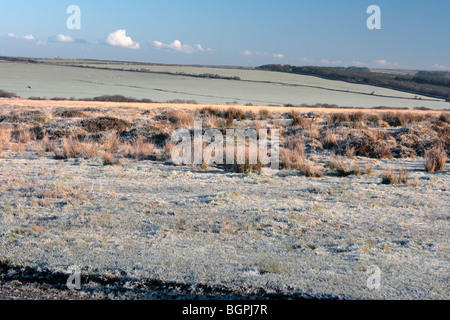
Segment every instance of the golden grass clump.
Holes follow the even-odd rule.
[[[103,161],[103,164],[104,166],[119,165],[121,164],[119,159],[114,156],[111,152],[103,152],[101,156]]]
[[[444,171],[445,167],[445,164],[447,160],[447,155],[443,148],[439,147],[435,147],[433,148],[425,151],[424,158],[424,166],[426,171],[429,172],[433,172]]]
[[[408,176],[406,171],[402,169],[399,169],[396,173],[392,168],[388,168],[388,169],[384,171],[381,177],[382,179],[382,184],[388,184],[395,185],[406,184],[408,181]]]
[[[113,130],[105,136],[102,142],[104,150],[106,151],[115,152],[119,149],[121,143],[120,139],[120,135],[116,132],[118,131]]]
[[[99,149],[99,145],[94,142],[82,142],[77,139],[73,137],[64,138],[61,143],[61,148],[55,150],[55,157],[58,159],[63,159],[76,158],[80,157],[89,158],[96,157]]]
[[[338,138],[335,132],[331,130],[327,130],[322,140],[322,143],[325,149],[330,149],[338,145]]]
[[[322,170],[322,167],[315,162],[305,159],[304,160],[299,169],[298,169],[301,174],[307,177],[318,178],[325,176]]]

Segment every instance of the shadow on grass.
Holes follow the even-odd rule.
[[[255,299],[270,300],[336,300],[345,299],[330,294],[314,295],[304,293],[296,291],[291,293],[278,292],[270,293],[262,288],[253,293],[243,294],[235,292],[224,286],[202,284],[198,283],[183,283],[146,278],[140,279],[127,276],[126,271],[118,270],[121,276],[113,276],[103,275],[99,273],[81,274],[82,291],[92,294],[99,292],[134,298],[144,298],[149,297],[166,300],[177,299],[183,299],[236,300],[251,300]],[[69,291],[65,285],[70,275],[65,273],[44,268],[27,267],[13,264],[6,260],[0,260],[0,277],[2,285],[9,283],[33,284],[44,289],[51,289],[61,291],[61,293]]]

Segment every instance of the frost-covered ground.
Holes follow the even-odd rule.
[[[27,290],[37,295],[50,295],[55,290],[66,295],[65,281],[72,265],[82,266],[83,288],[77,297],[108,298],[230,297],[251,296],[268,297],[376,299],[448,299],[449,293],[450,255],[449,246],[449,231],[450,176],[448,172],[426,173],[423,169],[422,158],[377,160],[373,175],[338,177],[330,174],[318,179],[306,178],[293,171],[283,171],[273,176],[236,174],[215,168],[205,171],[169,165],[162,162],[122,160],[122,166],[103,166],[100,159],[55,160],[51,153],[38,154],[33,148],[27,148],[23,153],[4,152],[0,162],[0,254],[1,264],[0,292]],[[409,184],[398,186],[381,184],[380,174],[388,165],[409,170]],[[378,266],[381,271],[381,286],[379,290],[368,290],[369,266]],[[357,158],[362,163],[368,159]]]
[[[307,178],[295,170],[281,170],[275,175],[234,173],[219,167],[199,169],[188,166],[175,166],[156,157],[157,161],[138,161],[126,157],[124,147],[135,149],[124,140],[115,155],[120,157],[121,165],[105,166],[101,156],[105,152],[107,132],[87,132],[82,128],[83,120],[104,116],[115,117],[129,121],[129,127],[121,133],[122,140],[130,138],[135,129],[141,135],[171,131],[191,114],[211,125],[222,126],[226,120],[201,113],[201,105],[187,105],[168,108],[164,105],[124,104],[74,102],[13,100],[17,104],[6,104],[0,106],[0,181],[0,298],[66,299],[116,298],[121,299],[222,298],[419,299],[447,299],[449,295],[450,254],[449,241],[450,178],[448,160],[444,172],[425,173],[422,157],[399,159],[373,159],[358,157],[350,161],[365,169],[368,162],[374,162],[374,173],[341,177],[329,165],[331,152],[346,150],[346,146],[355,146],[354,152],[372,153],[373,144],[389,141],[391,151],[400,150],[398,155],[412,156],[438,144],[448,145],[448,116],[436,113],[421,118],[419,110],[414,114],[366,114],[362,122],[343,120],[327,124],[333,117],[332,111],[312,109],[319,116],[305,126],[288,124],[289,111],[298,111],[301,121],[311,110],[269,107],[270,120],[260,120],[259,107],[235,107],[255,113],[244,121],[235,120],[229,123],[231,127],[260,126],[284,127],[282,145],[304,143],[306,156],[315,159],[325,172],[323,178]],[[86,141],[98,138],[101,145],[89,156],[56,160],[55,155],[62,146],[61,137],[73,137],[83,133]],[[403,185],[383,185],[380,176],[389,167],[406,170],[409,182]],[[75,265],[81,267],[82,291],[67,290],[66,283]],[[325,148],[326,137],[334,135],[338,142],[333,150]],[[380,272],[380,288],[371,290],[374,273],[378,267]],[[403,126],[391,121],[396,119],[404,121],[410,119],[413,123]],[[164,152],[156,140],[154,154]],[[55,151],[46,152],[53,142]],[[33,132],[43,137],[28,137]]]

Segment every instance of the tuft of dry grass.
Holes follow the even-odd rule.
[[[165,160],[168,161],[172,158],[172,154],[173,150],[175,147],[175,143],[171,142],[172,141],[167,141],[164,146],[163,155]]]
[[[272,117],[269,110],[265,109],[260,109],[259,112],[259,118],[260,120],[264,120],[271,119]]]
[[[0,128],[0,156],[2,152],[5,145],[11,141],[11,130],[8,128]]]
[[[96,157],[99,149],[99,145],[94,142],[81,142],[77,139],[73,137],[64,138],[61,143],[61,148],[55,150],[55,155],[56,159],[65,159],[82,157],[87,158],[91,158]]]
[[[337,175],[343,177],[348,176],[354,174],[354,172],[346,163],[344,158],[336,155],[332,155],[329,164],[330,169],[337,171]]]
[[[134,158],[136,162],[137,161],[148,159],[152,155],[154,150],[155,150],[155,145],[152,143],[146,142],[142,139],[139,139],[132,144],[131,143],[131,148],[125,156],[130,158]]]
[[[374,171],[374,164],[371,160],[370,162],[367,162],[364,169],[366,175],[372,175]]]
[[[382,145],[375,146],[374,150],[374,154],[375,158],[380,159],[389,159],[393,158],[390,146],[386,144],[382,144]]]
[[[347,144],[345,154],[348,158],[353,159],[355,158],[355,147],[352,147],[348,145]]]
[[[406,171],[402,169],[399,169],[397,173],[391,168],[387,168],[383,173],[381,177],[382,179],[382,184],[390,184],[395,185],[406,184],[408,181],[408,176]]]
[[[289,169],[294,169],[299,170],[302,165],[304,161],[305,153],[304,144],[302,143],[298,143],[291,149],[281,148],[280,151],[280,160],[282,168]]]
[[[107,151],[102,153],[101,157],[103,161],[103,165],[106,166],[115,165],[119,165],[121,164],[119,159],[114,156],[111,152],[107,152]]]
[[[105,136],[102,142],[104,150],[106,151],[113,152],[113,153],[118,151],[117,150],[119,149],[121,143],[119,133],[118,135],[117,131],[113,130]]]
[[[56,142],[53,140],[49,140],[48,136],[46,135],[44,135],[38,146],[38,151],[41,153],[46,152],[50,152],[54,153],[56,150]]]
[[[424,158],[424,166],[426,171],[429,172],[433,172],[444,171],[445,167],[445,164],[447,160],[447,156],[446,152],[441,148],[443,147],[435,147],[433,148],[425,151]]]
[[[299,169],[299,172],[306,177],[319,178],[324,176],[324,174],[322,170],[322,167],[315,162],[305,159],[304,160]]]
[[[325,149],[330,149],[338,145],[338,138],[334,131],[330,130],[327,130],[322,140],[322,143]]]
[[[17,143],[28,144],[30,141],[32,137],[30,130],[28,128],[24,128],[22,129],[17,129],[12,131],[11,134],[11,138]]]
[[[0,143],[5,144],[11,141],[11,129],[7,128],[0,128]]]

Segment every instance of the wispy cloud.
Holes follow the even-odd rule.
[[[314,60],[304,57],[303,57],[298,60],[305,63],[313,63],[314,61]]]
[[[277,59],[284,59],[285,57],[285,55],[280,53],[276,54],[274,54],[271,56]]]
[[[367,66],[368,65],[367,63],[354,60],[352,61],[352,65],[359,67]]]
[[[332,61],[328,59],[322,59],[319,61],[323,64],[330,65],[342,65],[343,63],[343,61],[339,60]]]
[[[56,41],[60,42],[64,42],[68,43],[76,41],[72,38],[72,37],[60,34],[56,36]]]
[[[284,59],[285,57],[285,55],[281,53],[271,54],[270,54],[267,52],[263,52],[259,51],[253,52],[250,50],[246,50],[242,52],[241,51],[241,55],[248,57],[253,56],[267,56],[265,57],[271,56],[276,59]]]
[[[437,64],[435,64],[431,67],[434,69],[446,71],[446,70],[450,70],[450,66],[448,66]]]
[[[113,46],[118,46],[131,49],[140,49],[140,45],[132,40],[132,38],[126,35],[126,30],[124,29],[120,29],[110,34],[109,34],[106,40],[107,43]]]
[[[22,40],[28,40],[30,41],[35,40],[34,36],[30,34],[31,35],[17,35],[13,33],[8,33],[7,36],[9,38],[17,39]]]
[[[397,63],[393,63],[388,61],[384,59],[380,59],[375,61],[375,64],[379,66],[392,68],[393,67],[398,68],[401,66]]]
[[[208,51],[208,52],[212,52],[213,50],[209,48],[205,50],[200,44],[193,45],[189,45],[183,44],[179,40],[175,40],[171,43],[167,44],[165,44],[157,40],[153,42],[153,46],[159,49],[166,49],[172,51],[184,53],[191,54],[191,53]]]

